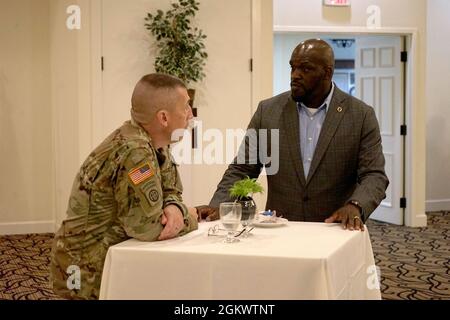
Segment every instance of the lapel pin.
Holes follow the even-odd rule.
[[[338,113],[342,112],[343,108],[342,110],[342,107],[339,106],[337,109],[337,112],[340,112]]]

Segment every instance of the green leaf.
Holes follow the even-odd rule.
[[[247,197],[251,197],[254,193],[259,193],[264,191],[262,186],[261,186],[259,182],[256,181],[256,178],[251,178],[247,177],[241,180],[236,181],[233,185],[229,190],[230,194],[230,196],[235,198],[240,199]]]
[[[172,74],[180,78],[185,81],[194,82],[202,80],[205,75],[203,69],[205,65],[205,61],[208,56],[203,42],[206,37],[198,27],[194,25],[193,18],[199,9],[199,2],[195,0],[178,0],[178,3],[173,3],[168,11],[157,10],[155,15],[151,13],[147,13],[144,26],[154,38],[156,42],[157,53],[154,64],[156,71]]]

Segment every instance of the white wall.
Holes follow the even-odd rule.
[[[66,21],[69,16],[66,12],[67,7],[74,4],[86,5],[88,1],[58,0],[50,0],[50,36],[51,80],[52,92],[51,96],[53,124],[53,144],[55,196],[55,223],[57,228],[65,216],[71,187],[76,173],[85,156],[90,150],[90,137],[89,133],[90,125],[85,123],[90,119],[90,90],[90,71],[88,67],[90,63],[89,46],[85,46],[89,41],[89,21],[88,10],[81,10],[81,30],[69,30],[66,26]]]
[[[381,26],[423,27],[425,26],[426,1],[422,0],[357,0],[351,1],[351,7],[343,7],[341,8],[322,6],[323,1],[309,0],[274,0],[274,25],[289,25],[293,26],[297,25],[310,26],[365,26],[368,15],[366,11],[369,6],[374,5],[379,6],[381,10]]]
[[[322,6],[322,1],[274,0],[274,25],[276,30],[284,28],[307,27],[312,30],[317,28],[324,32],[332,32],[326,28],[347,27],[362,30],[366,29],[368,16],[366,9],[373,4],[380,8],[382,29],[415,29],[417,33],[417,43],[413,49],[415,58],[412,88],[412,112],[407,114],[408,119],[411,145],[408,144],[410,155],[407,161],[407,170],[412,173],[407,179],[408,206],[406,210],[405,223],[410,226],[422,226],[426,224],[425,207],[425,163],[426,131],[425,120],[426,116],[425,89],[426,27],[426,17],[427,3],[423,0],[364,0],[352,1],[351,7],[338,8]]]
[[[2,170],[0,182],[0,233],[43,232],[52,231],[53,209],[52,131],[51,103],[50,94],[51,90],[50,77],[49,0],[1,0],[0,5],[0,166]]]
[[[426,160],[427,180],[426,194],[427,204],[427,210],[450,210],[450,130],[449,126],[450,112],[450,96],[448,92],[450,72],[450,44],[448,40],[448,33],[450,30],[450,1],[446,0],[428,0],[427,5],[427,69],[426,77],[427,81],[426,85],[427,123],[427,156]]]
[[[89,10],[82,11],[82,30],[67,30],[66,23],[68,6],[75,4],[89,8],[90,0],[0,0],[0,45],[0,104],[1,110],[0,127],[1,137],[0,152],[11,156],[1,158],[1,168],[8,168],[2,176],[0,195],[0,234],[39,232],[53,232],[64,217],[71,187],[75,174],[91,147],[90,125],[81,124],[79,118],[90,119],[91,86],[89,41],[90,37]]]

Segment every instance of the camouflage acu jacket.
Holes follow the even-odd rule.
[[[133,121],[127,121],[102,142],[86,159],[75,179],[69,201],[66,219],[56,234],[52,250],[51,267],[51,280],[55,293],[67,298],[92,299],[98,298],[100,287],[102,271],[107,251],[110,246],[131,238],[147,241],[155,241],[164,227],[160,222],[164,207],[170,204],[176,204],[184,214],[185,227],[178,235],[182,235],[198,228],[197,221],[189,215],[186,207],[182,202],[182,186],[177,169],[167,149],[154,150],[150,138],[144,130]],[[80,271],[80,282],[76,277],[76,270]]]

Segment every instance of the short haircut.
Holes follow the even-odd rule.
[[[177,96],[174,89],[181,88],[187,89],[184,82],[178,78],[167,74],[157,73],[144,75],[136,85],[131,100],[131,117],[137,122],[141,124],[148,124],[159,110],[164,109],[171,109],[175,103]]]
[[[178,78],[168,74],[158,73],[151,73],[153,74],[148,74],[142,77],[140,81],[141,82],[149,85],[156,89],[167,88],[174,88],[179,87],[186,88],[186,86],[184,82]]]

